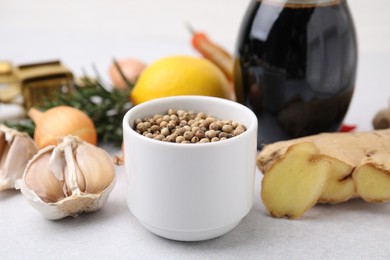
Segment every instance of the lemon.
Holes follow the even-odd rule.
[[[170,56],[158,60],[148,66],[141,74],[130,95],[131,100],[135,104],[139,104],[146,101],[162,97],[182,95],[202,95],[219,97],[229,99],[231,95],[228,81],[220,69],[215,65],[206,59],[188,56]]]

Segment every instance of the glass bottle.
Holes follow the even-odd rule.
[[[239,34],[235,58],[234,79],[237,101],[251,108],[258,117],[258,149],[268,143],[324,132],[338,131],[349,106],[354,91],[357,67],[357,41],[353,22],[346,0],[254,0],[250,4],[244,17]]]

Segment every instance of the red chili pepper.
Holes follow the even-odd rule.
[[[194,48],[202,54],[202,56],[214,63],[214,64],[220,68],[230,82],[233,78],[233,57],[223,48],[210,40],[205,33],[201,32],[195,32],[188,24],[188,28],[192,34],[192,44]]]
[[[339,131],[342,132],[350,132],[354,130],[354,128],[355,130],[357,126],[355,125],[346,124],[342,124],[342,125]]]

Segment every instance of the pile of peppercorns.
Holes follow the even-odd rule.
[[[220,141],[228,139],[238,135],[246,131],[245,126],[236,122],[229,120],[220,120],[214,117],[201,112],[197,113],[191,111],[177,110],[169,109],[165,115],[159,114],[141,119],[136,119],[134,123],[134,128],[136,132],[150,138],[162,141],[177,143],[204,143]]]

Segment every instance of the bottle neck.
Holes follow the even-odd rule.
[[[341,1],[344,1],[342,0],[257,0],[258,2],[262,2],[272,4],[276,4],[285,6],[287,5],[292,7],[297,6],[295,7],[310,6],[326,6],[340,4]]]

